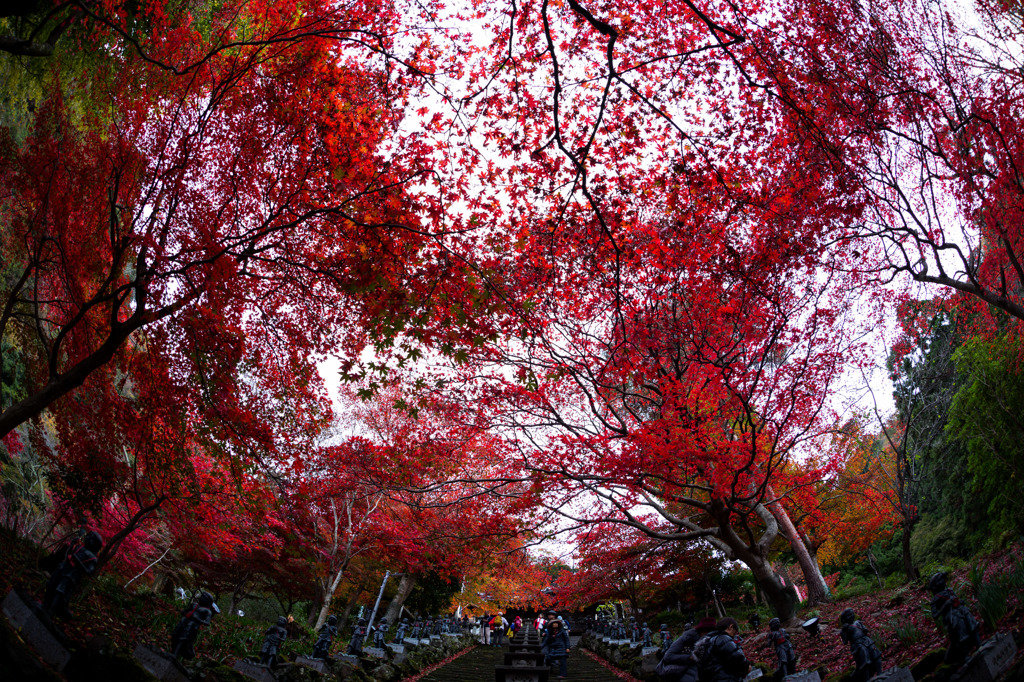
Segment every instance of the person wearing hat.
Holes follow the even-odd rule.
[[[565,679],[567,675],[567,658],[570,651],[570,642],[567,631],[562,627],[562,623],[558,618],[551,620],[541,643],[541,649],[545,654],[545,663],[553,669],[556,662],[559,666],[559,679]]]
[[[508,622],[504,617],[502,611],[498,611],[492,620],[490,625],[492,646],[502,647],[502,639],[509,626]]]
[[[715,629],[716,623],[712,617],[705,617],[699,621],[695,627],[688,629],[678,638],[670,644],[655,672],[666,682],[697,682],[699,669],[699,662],[696,655],[696,649],[698,644],[707,634]]]
[[[796,656],[786,630],[782,628],[780,619],[772,618],[769,622],[769,641],[776,653],[779,661],[779,666],[774,675],[775,682],[780,682],[784,677],[795,673]]]

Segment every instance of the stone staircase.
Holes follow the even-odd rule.
[[[463,655],[446,665],[421,678],[421,682],[493,682],[495,677],[494,671],[496,665],[502,664],[504,659],[504,648],[478,645],[471,651]]]
[[[509,646],[497,647],[478,645],[474,649],[448,664],[421,678],[421,682],[496,682],[496,667],[504,665],[505,655],[509,650]],[[583,653],[580,648],[573,647],[568,660],[568,680],[576,682],[622,682],[613,673]],[[549,676],[551,681],[557,680],[557,674]]]

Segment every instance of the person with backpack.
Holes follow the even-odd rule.
[[[655,671],[664,682],[698,682],[698,660],[695,654],[696,646],[707,634],[715,629],[716,623],[712,617],[705,617],[699,621],[695,627],[688,629],[678,638],[670,643]]]
[[[849,645],[856,665],[856,669],[852,677],[852,682],[866,682],[872,677],[881,673],[881,654],[870,637],[867,627],[858,619],[852,608],[846,608],[840,615],[840,620],[843,625],[840,633],[842,642]]]
[[[740,682],[748,673],[750,666],[738,641],[739,626],[735,618],[727,617],[718,621],[714,630],[697,644],[695,652],[698,662],[698,675],[700,682]]]
[[[568,633],[562,626],[562,622],[554,618],[549,624],[541,644],[541,649],[545,656],[545,664],[550,666],[553,670],[555,662],[559,667],[559,679],[565,679],[567,675],[567,658],[571,648]]]
[[[980,646],[979,626],[970,611],[952,590],[947,587],[947,574],[939,571],[930,577],[928,587],[934,596],[931,601],[931,613],[934,620],[941,625],[949,640],[944,660],[947,664],[958,665],[963,662],[972,651]]]
[[[781,626],[781,621],[777,618],[772,618],[769,622],[769,641],[776,653],[779,661],[779,666],[774,675],[774,682],[780,682],[785,676],[795,674],[796,657],[787,632]]]
[[[502,647],[502,639],[509,626],[507,621],[503,616],[502,612],[499,610],[490,623],[490,627],[491,641],[493,646]]]

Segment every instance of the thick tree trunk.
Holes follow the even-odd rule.
[[[394,625],[400,618],[401,610],[405,601],[411,593],[416,583],[416,577],[410,573],[404,573],[401,578],[397,591],[394,597],[391,601],[386,612],[385,616],[390,624]]]
[[[766,559],[758,557],[743,561],[751,570],[774,613],[786,627],[797,624],[796,607],[799,601],[793,585],[783,585]]]
[[[719,535],[712,539],[712,544],[721,549],[732,558],[740,561],[747,565],[776,615],[785,626],[797,625],[796,606],[799,601],[795,591],[791,585],[784,586],[772,568],[767,556],[771,546],[778,533],[778,522],[772,513],[761,505],[756,505],[753,510],[766,525],[765,531],[757,543],[748,544],[739,536],[731,525],[730,512],[723,506],[713,504],[712,513],[718,523]]]
[[[801,568],[807,588],[807,601],[809,605],[813,605],[831,602],[832,598],[830,590],[821,573],[820,568],[816,560],[811,554],[788,514],[780,503],[774,503],[770,508],[773,515],[778,522],[782,533],[789,543]]]

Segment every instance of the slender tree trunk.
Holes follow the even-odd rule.
[[[237,611],[237,607],[243,595],[244,585],[248,581],[249,575],[247,572],[236,585],[233,590],[227,611],[227,614],[232,615],[236,615]]]
[[[341,583],[341,579],[345,574],[345,569],[349,566],[347,561],[338,570],[331,580],[330,584],[325,587],[321,599],[320,612],[316,618],[316,625],[312,628],[318,633],[323,624],[327,622],[327,615],[331,610],[331,603],[334,599],[334,593],[338,588]]]
[[[878,570],[876,564],[873,554],[869,547],[866,554],[869,561],[869,564],[876,576],[877,583],[879,588],[883,588],[883,582],[881,578]]]
[[[717,595],[717,591],[709,586],[710,594],[711,592],[712,602],[715,608],[716,616],[720,619],[725,617],[724,609]]]
[[[400,619],[402,606],[415,586],[416,582],[415,576],[410,573],[404,573],[401,577],[396,594],[392,599],[387,609],[385,616],[390,624],[394,625]]]
[[[132,517],[123,528],[106,541],[97,556],[97,561],[94,573],[99,573],[103,568],[116,554],[124,540],[133,532],[142,526],[160,507],[167,498],[160,496],[152,503],[139,509]]]
[[[802,571],[807,588],[807,601],[809,605],[813,605],[831,602],[832,598],[830,590],[821,573],[820,568],[816,560],[811,554],[788,514],[779,502],[771,505],[771,512],[778,522],[782,533],[792,548]]]
[[[306,624],[310,629],[319,630],[315,626],[325,599],[325,587],[320,580],[315,580],[313,588],[313,594],[310,603],[310,607],[307,614]]]
[[[51,404],[66,394],[81,386],[92,373],[112,360],[115,354],[134,331],[149,323],[167,316],[179,308],[178,304],[165,308],[170,312],[150,311],[143,304],[123,323],[119,323],[109,331],[102,344],[69,368],[62,374],[54,373],[46,384],[20,401],[11,405],[0,413],[0,438],[5,436],[21,424],[39,415]]]
[[[914,565],[912,559],[910,542],[915,519],[905,519],[903,525],[901,542],[902,546],[902,552],[904,571],[907,579],[913,581],[919,579],[919,573],[917,569]]]

